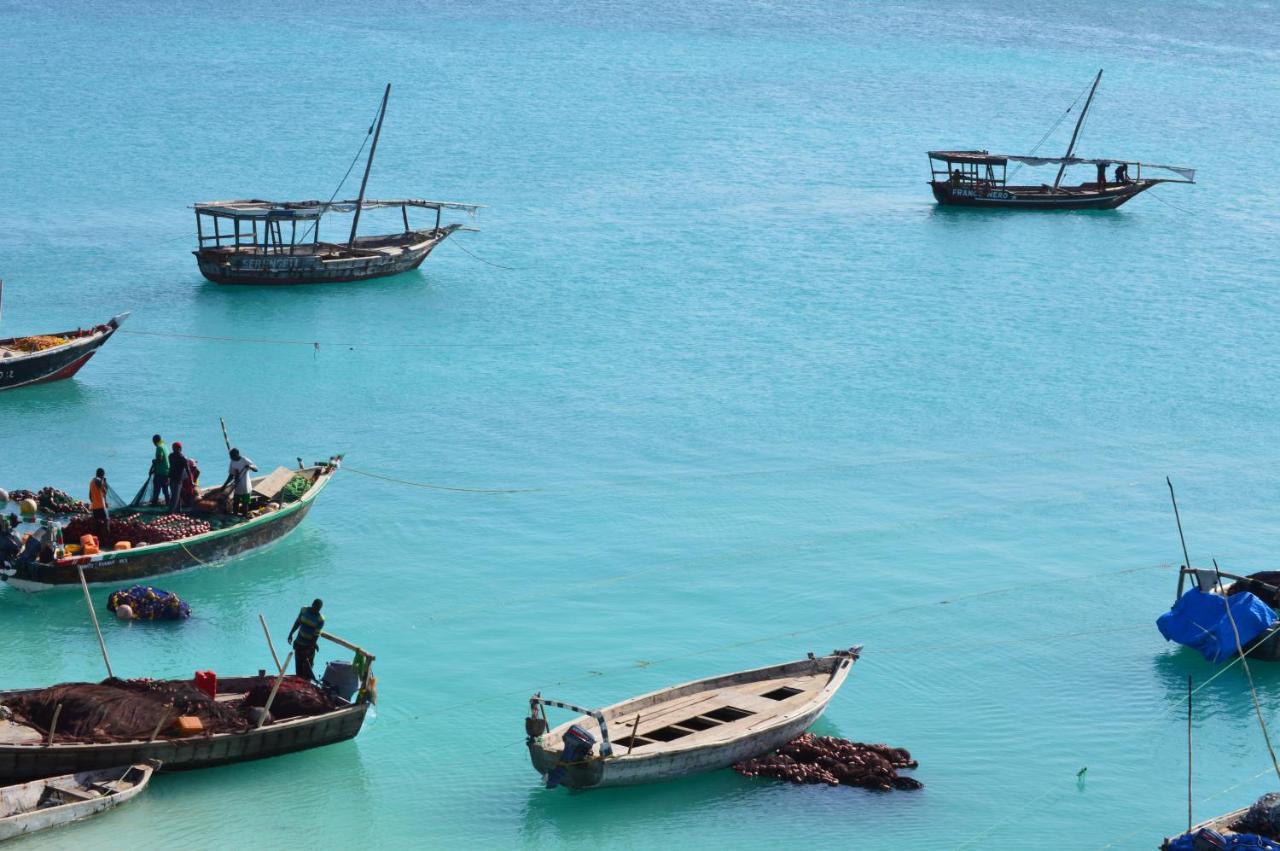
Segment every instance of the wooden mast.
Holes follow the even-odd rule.
[[[1103,72],[1100,68],[1080,116],[1076,124],[1064,159],[1070,159],[1073,153],[1077,138],[1090,106]],[[1056,191],[1064,175],[1066,165],[1065,161],[1061,165],[1053,186]]]
[[[360,189],[356,208],[354,212],[353,221],[348,247],[350,249],[354,247],[358,224],[367,184],[386,109],[388,99],[392,84],[388,83],[386,87],[380,108],[370,152],[366,165]]]

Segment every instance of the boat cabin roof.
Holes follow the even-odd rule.
[[[985,150],[959,150],[957,151],[929,151],[928,155],[931,160],[937,160],[950,164],[1005,166],[1010,162],[1033,166],[1050,165],[1064,165],[1068,166],[1084,164],[1109,166],[1121,164],[1149,169],[1162,169],[1178,174],[1188,182],[1194,182],[1195,169],[1181,166],[1153,164],[1117,158],[1042,157],[1026,155],[1015,155],[993,154]]]
[[[192,206],[197,213],[243,220],[315,220],[330,212],[350,213],[354,211],[358,203],[362,210],[381,208],[412,207],[439,210],[459,210],[472,214],[482,206],[455,202],[409,199],[380,200],[366,199],[361,203],[356,200],[330,201],[309,200],[303,201],[272,201],[257,199],[239,199],[233,200],[198,202]]]

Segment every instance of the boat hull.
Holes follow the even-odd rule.
[[[580,765],[569,766],[562,784],[577,789],[597,788],[668,781],[688,775],[727,768],[736,763],[761,756],[773,751],[802,734],[821,716],[827,707],[828,701],[759,736],[740,739],[675,753],[641,757],[636,755],[621,759],[607,760],[590,760]],[[533,765],[540,773],[547,774],[558,765],[558,756],[532,741],[529,748]]]
[[[106,768],[118,765],[156,760],[162,763],[161,772],[193,770],[283,755],[352,739],[359,733],[368,709],[368,703],[359,703],[314,717],[285,720],[242,733],[227,733],[181,739],[96,744],[0,745],[0,783],[20,783],[43,777]]]
[[[0,359],[0,391],[70,378],[75,375],[114,334],[127,314],[111,320],[90,336],[72,340],[68,344],[41,352],[36,352]],[[75,332],[62,332],[57,335],[61,336]]]
[[[457,229],[458,225],[448,225],[441,228],[387,237],[373,237],[357,240],[357,247],[364,250],[356,256],[329,259],[312,253],[274,253],[266,255],[254,250],[206,249],[194,251],[202,276],[218,284],[282,285],[353,282],[391,276],[416,269],[439,244]]]
[[[8,816],[0,816],[0,841],[79,821],[126,803],[146,789],[153,772],[151,765],[140,764],[133,766],[115,766],[99,772],[48,778],[48,782],[63,781],[68,785],[109,782],[121,779],[133,769],[141,775],[140,780],[129,787],[97,798],[45,808],[38,808]],[[0,810],[8,809],[8,796],[19,797],[28,787],[19,786],[0,789]],[[43,788],[44,782],[38,782]]]
[[[297,502],[243,524],[170,543],[102,553],[98,555],[69,557],[47,564],[30,561],[20,561],[11,566],[2,578],[21,591],[36,592],[79,586],[79,569],[83,569],[87,584],[124,584],[163,574],[172,573],[225,561],[279,540],[299,525],[309,512],[320,492],[332,476],[331,472],[320,474],[311,489]]]
[[[1101,210],[1117,208],[1160,181],[1142,180],[1127,184],[1112,186],[1103,189],[1071,190],[1064,192],[1052,192],[1039,187],[1009,187],[984,190],[970,186],[958,186],[946,181],[935,181],[930,183],[935,199],[940,205],[966,207],[1041,210]]]

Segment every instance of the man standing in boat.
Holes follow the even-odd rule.
[[[104,469],[99,467],[89,485],[89,500],[92,515],[104,534],[109,531],[109,517],[107,509],[107,493],[108,487]]]
[[[287,640],[293,646],[295,657],[295,671],[298,676],[310,681],[315,679],[312,667],[313,666],[318,639],[324,625],[324,618],[320,613],[323,604],[321,599],[316,598],[310,607],[303,607],[289,632]],[[296,631],[298,637],[293,637]]]
[[[252,491],[249,472],[259,470],[250,459],[243,457],[237,447],[229,450],[230,460],[228,475],[223,487],[234,482],[234,497],[233,512],[247,516],[251,499]]]
[[[152,489],[151,506],[167,505],[171,501],[170,488],[170,467],[168,459],[167,449],[160,435],[155,433],[152,438],[155,449],[155,455],[151,467]],[[164,503],[159,500],[162,493],[164,497]]]
[[[183,491],[189,473],[188,460],[183,452],[182,442],[175,441],[168,457],[170,498],[169,505],[169,510],[174,513],[183,507]]]

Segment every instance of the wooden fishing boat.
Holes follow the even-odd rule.
[[[1225,837],[1229,837],[1236,834],[1250,834],[1254,832],[1242,829],[1240,824],[1251,808],[1245,807],[1197,824],[1190,829],[1186,834],[1194,834],[1203,829],[1210,829]],[[1160,847],[1161,851],[1168,851],[1173,845],[1177,837],[1170,837],[1164,839]]]
[[[221,562],[268,545],[280,539],[300,524],[341,465],[341,455],[294,470],[280,468],[270,474],[252,479],[254,492],[270,498],[263,490],[277,493],[295,476],[301,476],[311,484],[295,502],[281,504],[278,508],[248,519],[196,511],[188,512],[193,517],[206,517],[226,524],[207,532],[164,543],[137,546],[131,549],[106,551],[92,555],[72,555],[46,563],[30,558],[0,562],[0,578],[19,590],[30,592],[79,586],[81,570],[88,584],[119,584]],[[167,509],[138,506],[134,509],[142,515],[167,513]],[[202,497],[218,492],[217,487],[201,490]]]
[[[129,316],[127,312],[113,317],[105,323],[88,329],[78,329],[31,336],[0,339],[0,391],[24,386],[70,378],[75,375],[112,336]]]
[[[1144,191],[1162,183],[1194,183],[1195,170],[1187,167],[1152,164],[1117,158],[1081,158],[1073,156],[1079,135],[1102,75],[1099,70],[1076,124],[1064,157],[992,154],[985,150],[941,150],[928,152],[932,176],[929,183],[936,201],[942,205],[971,207],[1046,210],[1090,210],[1115,209]],[[1034,167],[1057,166],[1057,174],[1052,183],[1010,184],[1006,168],[1009,163]],[[1062,185],[1067,168],[1081,165],[1096,168],[1094,179],[1071,186]],[[1175,176],[1149,176],[1152,170]],[[1115,174],[1109,178],[1108,168],[1114,168]]]
[[[564,785],[580,789],[663,781],[723,767],[770,752],[798,736],[819,718],[859,657],[860,646],[817,657],[709,678],[667,688],[596,710],[534,696],[530,702],[530,716],[526,721],[527,743],[533,767],[546,777],[549,786]],[[548,705],[581,713],[580,717],[548,730],[545,709]],[[619,730],[624,735],[615,741],[610,736]]]
[[[367,662],[358,680],[358,691],[349,699],[332,694],[332,710],[292,717],[273,717],[277,710],[268,699],[269,720],[239,732],[213,732],[182,736],[169,729],[155,731],[131,741],[47,741],[47,731],[0,719],[0,782],[16,783],[59,774],[100,770],[116,765],[159,761],[163,772],[199,769],[283,755],[349,740],[358,734],[369,709],[376,699],[376,681],[371,672],[375,657],[352,643],[326,632],[320,637],[364,656]],[[225,705],[243,699],[252,690],[276,682],[276,677],[260,672],[258,676],[218,678],[215,702]],[[41,689],[0,692],[0,704]],[[174,680],[160,683],[191,684],[191,680]]]
[[[79,821],[126,803],[146,789],[157,766],[153,763],[140,763],[47,778],[23,784],[0,788],[0,841]]]
[[[253,199],[195,203],[198,247],[194,252],[203,277],[220,284],[305,284],[357,281],[393,275],[416,269],[442,240],[460,230],[475,230],[456,223],[442,224],[442,214],[445,209],[473,214],[480,208],[476,205],[415,199],[371,200],[364,196],[391,88],[388,84],[380,107],[359,195],[356,200],[276,202]],[[362,211],[379,208],[400,208],[404,232],[364,237],[356,235]],[[320,242],[320,222],[326,213],[353,213],[349,238],[343,243]],[[410,227],[409,208],[435,211],[435,225],[427,228]],[[299,239],[299,224],[305,226]]]

